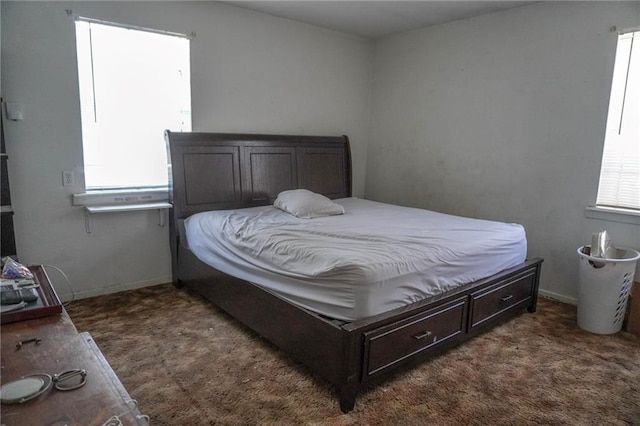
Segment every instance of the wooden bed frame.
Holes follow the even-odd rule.
[[[280,191],[303,187],[333,199],[351,196],[351,164],[348,137],[329,137],[204,133],[176,133],[167,131],[165,135],[171,164],[169,200],[173,205],[170,225],[173,278],[175,285],[188,287],[209,300],[336,387],[342,411],[346,413],[353,409],[358,391],[364,386],[377,381],[399,368],[427,359],[470,338],[523,311],[535,312],[542,259],[533,259],[495,275],[413,304],[361,320],[349,322],[333,320],[299,307],[252,283],[224,274],[198,260],[183,243],[183,220],[191,215],[202,211],[243,208],[271,204]]]

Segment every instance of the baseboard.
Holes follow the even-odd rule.
[[[147,280],[130,283],[119,284],[90,290],[76,291],[73,296],[69,293],[58,293],[59,298],[64,302],[88,298],[102,295],[109,294],[146,287],[173,282],[171,276],[167,276],[150,280]]]
[[[570,297],[560,294],[552,292],[545,290],[539,289],[539,296],[564,303],[574,305],[578,304],[577,298]]]

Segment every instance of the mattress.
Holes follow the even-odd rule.
[[[299,306],[329,317],[349,321],[365,318],[419,301],[462,285],[482,279],[522,263],[526,257],[527,243],[524,229],[521,225],[454,216],[420,209],[398,206],[356,198],[332,200],[345,208],[345,214],[311,219],[300,219],[272,206],[198,213],[185,220],[186,245],[200,260],[221,271],[260,286]]]

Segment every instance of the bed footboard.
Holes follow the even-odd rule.
[[[535,312],[542,259],[534,259],[496,275],[414,304],[365,319],[343,324],[337,324],[319,315],[299,307],[256,285],[222,273],[201,262],[185,247],[180,252],[180,283],[211,301],[220,308],[336,387],[341,411],[347,413],[354,408],[357,394],[364,385],[376,382],[401,369],[410,367],[435,356],[467,340],[524,311]]]

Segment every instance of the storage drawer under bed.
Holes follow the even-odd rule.
[[[466,296],[454,300],[448,303],[376,329],[364,334],[364,354],[363,377],[366,378],[381,373],[395,365],[417,355],[422,352],[456,336],[464,334],[468,298]]]
[[[479,291],[471,294],[471,301],[469,317],[469,328],[470,330],[490,320],[499,318],[504,313],[513,309],[521,308],[530,302],[533,295],[535,280],[535,270],[532,269],[509,279]]]

